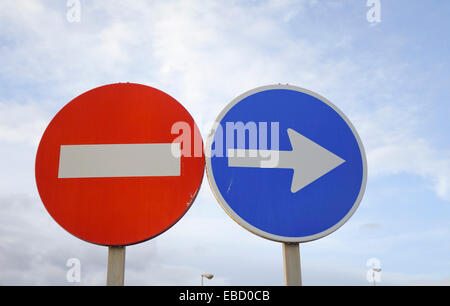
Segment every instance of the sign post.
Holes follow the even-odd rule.
[[[126,246],[109,246],[108,249],[108,255],[107,278],[107,286],[123,286],[124,284],[125,257]]]
[[[125,246],[143,242],[162,234],[182,218],[194,202],[203,178],[204,168],[203,142],[199,131],[192,117],[180,103],[162,91],[140,84],[123,83],[99,87],[81,95],[69,103],[53,118],[43,135],[37,152],[35,169],[37,187],[44,206],[57,223],[74,236],[91,243],[109,247],[107,285],[122,285],[124,280]]]
[[[285,280],[285,286],[302,286],[301,273],[301,265],[300,256],[299,243],[283,243],[283,261]]]
[[[218,117],[207,141],[206,152],[207,174],[210,185],[219,203],[228,215],[239,224],[251,232],[264,238],[283,243],[285,278],[286,285],[301,285],[299,243],[311,241],[327,236],[343,225],[355,212],[363,196],[367,178],[367,163],[362,143],[354,127],[345,115],[333,104],[318,94],[302,88],[288,85],[272,85],[254,89],[241,95],[228,104]]]

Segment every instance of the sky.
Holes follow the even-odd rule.
[[[48,123],[63,106],[82,93],[98,86],[120,82],[140,83],[163,90],[182,103],[193,116],[205,138],[218,114],[236,96],[256,87],[279,83],[296,85],[316,92],[330,100],[344,112],[358,131],[366,150],[368,162],[368,181],[365,195],[357,211],[347,223],[331,235],[300,246],[303,285],[372,285],[366,277],[374,262],[382,268],[379,285],[450,285],[450,104],[450,21],[450,1],[381,0],[381,22],[369,22],[367,0],[279,0],[219,1],[173,0],[159,1],[79,0],[80,18],[76,20],[69,14],[75,1],[27,0],[1,0],[0,5],[0,285],[104,285],[106,281],[107,248],[87,243],[76,238],[57,225],[46,211],[37,192],[34,175],[34,163],[38,143]],[[226,215],[213,196],[205,177],[199,195],[193,206],[177,224],[164,234],[150,241],[127,248],[125,285],[199,285],[202,272],[216,275],[207,285],[283,285],[282,245],[253,235],[239,226]],[[81,282],[67,282],[67,260],[77,258],[81,265]]]

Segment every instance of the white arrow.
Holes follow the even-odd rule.
[[[152,143],[150,144],[120,144],[98,145],[63,145],[60,149],[60,160],[59,165],[58,178],[84,178],[129,177],[181,176],[181,143],[168,143],[158,144]]]
[[[293,169],[294,171],[291,188],[291,192],[295,193],[334,169],[346,161],[343,159],[293,130],[287,129],[293,151],[258,150],[228,149],[228,167],[268,168]]]

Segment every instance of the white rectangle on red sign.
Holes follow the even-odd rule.
[[[118,177],[154,177],[177,176],[181,176],[181,143],[153,144],[118,144],[96,145],[62,145],[60,151],[60,156],[58,178],[95,178]]]

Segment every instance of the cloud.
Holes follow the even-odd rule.
[[[39,106],[33,103],[17,104],[19,103],[4,103],[0,102],[0,142],[17,143],[23,142],[33,146],[37,146],[48,122],[48,116],[43,112]]]
[[[365,224],[361,224],[360,227],[361,229],[376,230],[382,228],[382,225],[379,223],[363,223]]]
[[[360,114],[358,121],[361,134],[366,141],[366,145],[369,164],[369,175],[374,178],[384,177],[399,174],[410,174],[422,177],[429,182],[430,188],[443,200],[450,201],[450,151],[440,149],[432,146],[427,139],[421,137],[420,128],[424,123],[420,121],[420,113],[423,109],[416,104],[410,107],[395,106],[391,104],[386,106],[382,106],[370,113]]]

